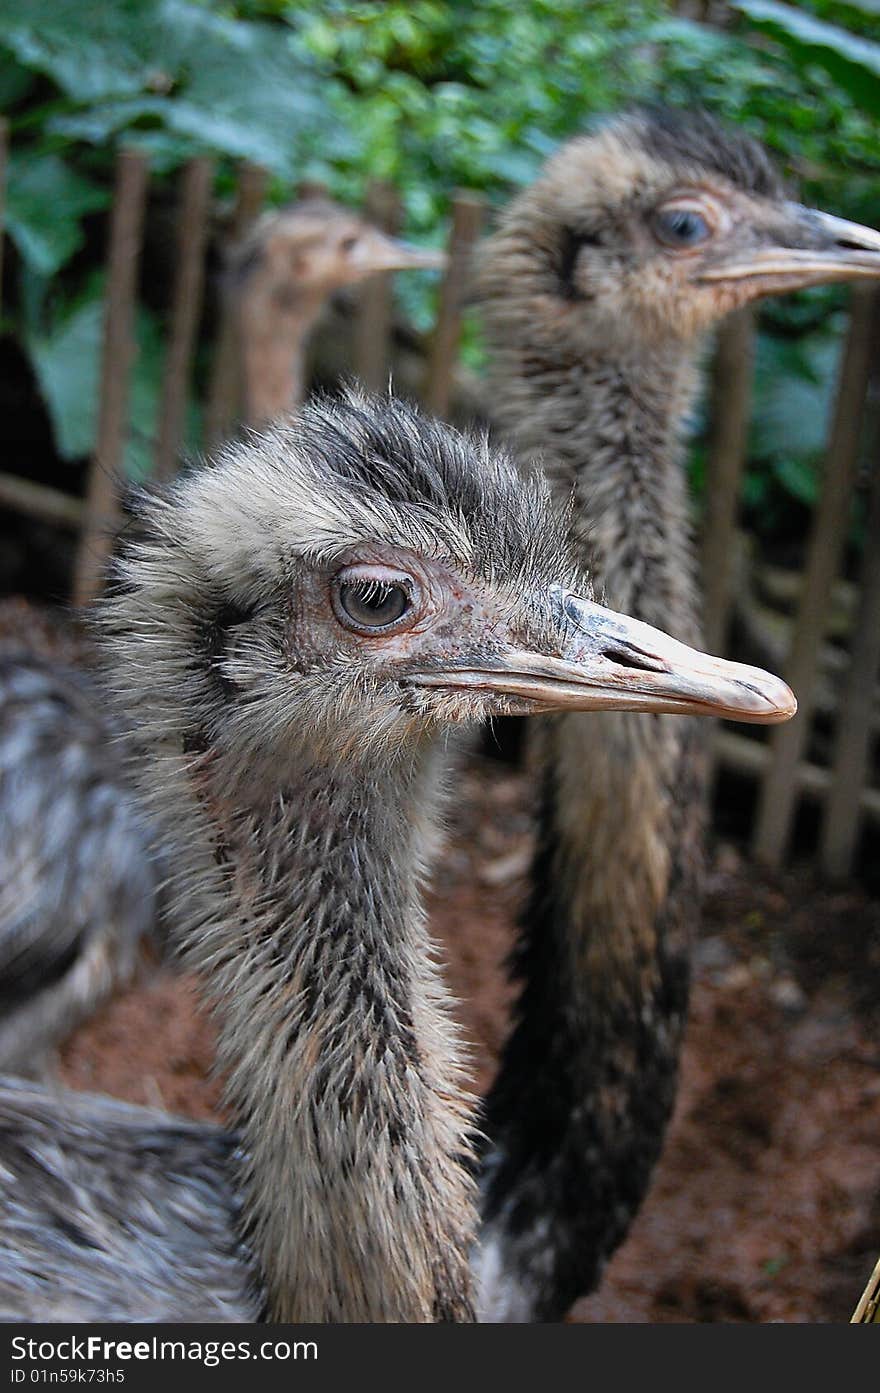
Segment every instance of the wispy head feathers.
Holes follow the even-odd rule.
[[[174,487],[164,500],[146,500],[142,513],[149,532],[189,558],[206,579],[254,596],[283,579],[291,560],[328,561],[346,549],[365,542],[391,543],[428,556],[447,556],[469,574],[514,581],[526,573],[557,574],[566,549],[564,520],[551,509],[547,487],[541,480],[524,481],[509,456],[490,447],[484,436],[466,437],[391,396],[368,398],[351,389],[342,398],[314,398],[296,415],[221,451],[213,466],[200,469]]]
[[[761,143],[743,131],[725,126],[708,113],[700,110],[683,110],[656,106],[644,108],[609,124],[609,129],[637,143],[649,154],[673,167],[682,165],[720,175],[746,192],[769,198],[782,197],[782,181],[769,155]]]

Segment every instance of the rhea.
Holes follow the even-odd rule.
[[[0,1314],[14,1319],[469,1320],[474,1316],[468,1254],[475,1231],[470,1101],[462,1085],[462,1053],[425,920],[421,889],[436,848],[444,793],[444,740],[449,727],[493,715],[569,709],[707,710],[772,722],[795,710],[791,691],[766,673],[712,659],[593,603],[542,481],[522,482],[510,461],[393,401],[349,398],[308,404],[297,417],[225,451],[143,508],[140,540],[130,542],[101,622],[107,670],[138,748],[138,778],[177,865],[170,889],[178,944],[214,1011],[231,1132],[84,1095],[57,1095],[10,1083],[0,1089]]]
[[[306,396],[305,354],[309,336],[332,293],[382,273],[397,270],[440,267],[446,262],[443,252],[413,246],[387,234],[347,208],[322,196],[310,196],[279,210],[265,213],[234,251],[231,264],[231,288],[235,304],[241,348],[245,421],[259,426],[298,406]]]
[[[607,602],[692,644],[699,641],[700,610],[680,438],[699,383],[699,359],[707,332],[728,312],[764,296],[815,284],[880,275],[880,234],[789,201],[763,148],[700,113],[656,111],[625,116],[560,148],[534,184],[511,203],[483,250],[479,278],[491,351],[493,416],[526,471],[545,468],[561,496],[573,499],[571,535],[579,562],[591,557],[594,582]],[[483,1160],[481,1242],[476,1261],[482,1313],[498,1320],[562,1318],[573,1300],[592,1289],[645,1194],[671,1110],[688,995],[688,944],[699,911],[707,766],[695,722],[614,713],[587,719],[571,714],[533,724],[530,751],[539,784],[537,848],[515,967],[522,984],[514,1025],[481,1121],[491,1141]]]

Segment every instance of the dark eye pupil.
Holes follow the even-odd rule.
[[[343,611],[357,625],[364,628],[383,628],[395,622],[404,615],[409,606],[409,598],[404,587],[377,580],[344,583],[339,588],[339,600]]]
[[[685,246],[697,244],[705,239],[709,234],[709,226],[705,219],[696,211],[685,209],[669,209],[657,214],[656,225],[662,240],[673,245]]]

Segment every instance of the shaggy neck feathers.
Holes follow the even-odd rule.
[[[231,964],[213,997],[220,1030],[219,1059],[243,1142],[242,1188],[247,1201],[248,1235],[265,1281],[271,1319],[304,1321],[423,1321],[470,1318],[469,1280],[463,1258],[472,1234],[472,1200],[460,1161],[469,1150],[467,1105],[454,1083],[460,1076],[458,1050],[435,969],[419,893],[430,758],[425,752],[414,765],[367,773],[357,781],[317,767],[300,767],[288,781],[290,792],[249,808],[230,807],[226,781],[209,773],[200,813],[226,851],[231,906],[190,952],[206,976],[215,964]]]
[[[460,1047],[437,970],[421,900],[421,886],[434,850],[439,751],[420,729],[401,731],[395,751],[382,742],[335,757],[305,719],[274,742],[265,722],[243,734],[228,704],[246,699],[217,674],[217,659],[194,643],[194,614],[179,601],[181,553],[172,573],[160,552],[140,561],[141,590],[111,602],[116,678],[126,709],[140,718],[140,779],[176,859],[173,898],[178,941],[186,962],[199,973],[218,1025],[218,1065],[225,1078],[228,1108],[241,1140],[240,1182],[243,1222],[269,1319],[276,1321],[465,1321],[473,1318],[467,1257],[476,1219],[468,1164],[472,1107],[461,1086]],[[144,634],[151,635],[153,667],[143,663]]]
[[[472,1198],[461,1160],[469,1154],[469,1108],[460,1087],[459,1050],[433,959],[419,892],[429,831],[427,808],[434,757],[427,751],[390,769],[358,771],[359,777],[304,762],[286,771],[285,788],[264,799],[255,789],[239,788],[210,747],[182,767],[179,810],[192,827],[190,860],[182,875],[192,917],[183,950],[204,981],[219,1027],[218,1060],[242,1143],[241,1183],[249,1244],[257,1259],[270,1319],[285,1321],[407,1321],[468,1320],[472,1315],[465,1255],[472,1235]]]
[[[573,530],[581,565],[589,565],[596,593],[615,607],[668,629],[682,641],[695,642],[698,631],[694,564],[679,435],[697,389],[696,352],[674,351],[665,359],[653,353],[626,355],[565,353],[556,345],[518,344],[497,342],[493,358],[493,409],[496,421],[525,467],[542,466],[563,500],[574,494]]]

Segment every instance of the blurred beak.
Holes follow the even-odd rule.
[[[880,232],[797,204],[789,203],[782,218],[768,233],[769,244],[743,253],[733,253],[704,268],[698,277],[702,282],[745,283],[754,282],[754,294],[777,293],[831,282],[880,277]]]
[[[711,656],[684,645],[651,626],[565,592],[560,596],[568,637],[563,658],[512,649],[490,664],[422,674],[412,680],[418,685],[460,690],[479,690],[520,698],[534,711],[613,710],[707,715],[757,723],[777,723],[790,719],[797,710],[796,698],[785,683],[765,671]]]
[[[446,255],[442,250],[417,247],[387,235],[376,229],[370,229],[369,233],[361,236],[350,254],[350,263],[362,275],[410,269],[442,269],[446,264]]]

